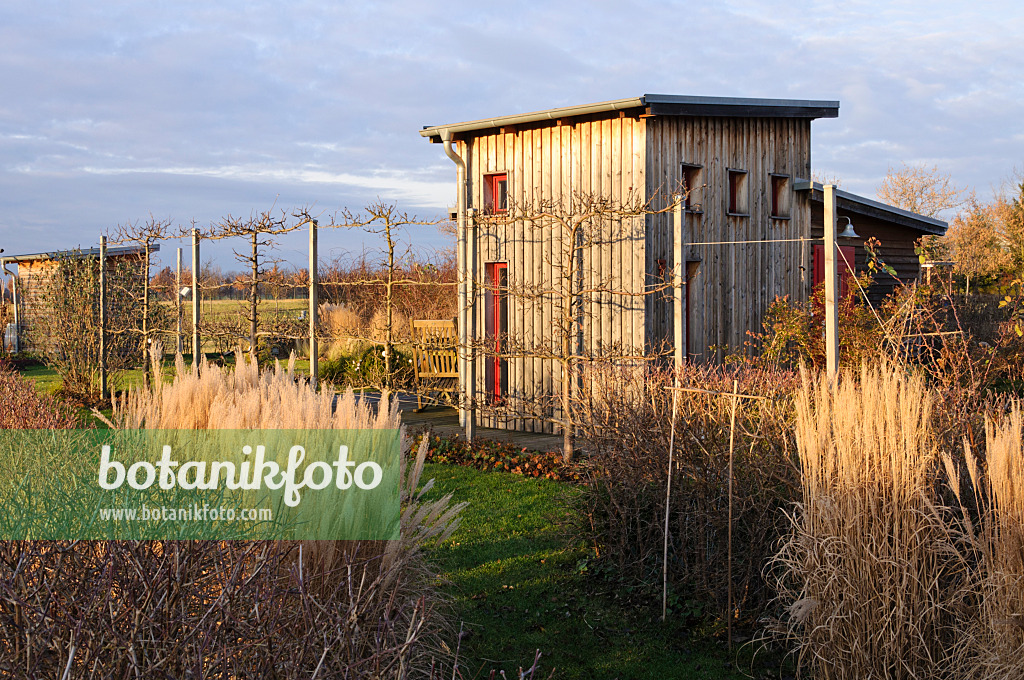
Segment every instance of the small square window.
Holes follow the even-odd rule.
[[[790,201],[789,176],[772,174],[770,177],[771,187],[771,217],[777,219],[788,219],[791,217],[790,208]]]
[[[729,169],[728,172],[728,185],[729,189],[727,211],[730,215],[743,216],[748,216],[747,195],[747,188],[746,183],[747,175],[746,171]]]
[[[508,178],[507,173],[485,175],[484,180],[484,206],[486,211],[494,214],[507,212],[508,208]]]
[[[691,212],[701,212],[702,210],[700,191],[703,185],[702,176],[702,167],[698,165],[687,164],[683,164],[681,172],[682,190],[684,197],[684,210]]]

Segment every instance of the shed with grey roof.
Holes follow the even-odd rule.
[[[605,219],[585,248],[567,248],[564,224],[519,219],[540,206],[570,214],[573,197],[599,197],[617,205],[635,198],[657,210],[670,204],[673,194],[684,194],[682,261],[685,283],[684,354],[696,361],[721,360],[725,352],[744,347],[777,297],[806,301],[815,283],[815,238],[821,238],[821,186],[811,184],[811,124],[814,119],[838,117],[839,101],[732,98],[647,94],[638,97],[426,127],[419,134],[443,147],[460,169],[460,265],[464,280],[476,283],[463,288],[462,340],[471,361],[463,361],[463,388],[471,404],[509,405],[506,418],[497,407],[478,411],[478,424],[548,432],[559,417],[556,405],[561,371],[554,347],[561,318],[557,301],[570,250],[579,256],[581,301],[576,341],[579,357],[672,355],[675,325],[672,292],[665,290],[666,276],[674,271],[676,245],[671,211]],[[861,237],[877,236],[904,280],[918,276],[913,242],[922,235],[943,233],[946,224],[840,191],[838,213],[853,220]],[[860,266],[865,260],[862,238],[846,244]],[[879,291],[893,288],[893,280],[881,284]]]

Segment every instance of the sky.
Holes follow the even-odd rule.
[[[7,255],[98,244],[99,235],[121,224],[154,219],[206,226],[225,217],[306,207],[326,216],[381,200],[426,219],[436,219],[455,201],[455,169],[440,149],[417,134],[424,126],[637,96],[646,93],[840,100],[840,116],[812,123],[812,165],[816,175],[840,179],[843,189],[871,197],[889,168],[904,163],[937,167],[987,199],[1024,161],[1024,4],[1014,1],[714,1],[469,2],[226,1],[75,2],[4,0],[0,9],[0,241]],[[319,239],[322,259],[378,247],[373,236],[326,230]],[[404,239],[425,256],[448,242],[433,226],[410,228]],[[305,256],[304,236],[283,238],[277,256],[299,266]],[[204,251],[226,269],[236,268],[225,244]],[[163,245],[163,263],[173,262],[175,242]]]

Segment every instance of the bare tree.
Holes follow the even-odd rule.
[[[997,229],[1010,255],[1015,273],[1019,276],[1024,272],[1024,180],[1018,177],[1015,185],[1009,191],[1004,187],[991,205],[990,209]]]
[[[951,222],[949,229],[941,240],[955,265],[955,271],[966,278],[966,290],[969,295],[971,279],[997,275],[1011,267],[1013,262],[1013,255],[1006,247],[1006,240],[1001,233],[999,212],[996,206],[983,204],[971,199],[966,210]]]
[[[949,173],[941,171],[938,167],[913,166],[903,163],[899,169],[889,168],[886,176],[878,187],[876,194],[880,200],[898,208],[929,217],[933,217],[943,212],[959,209],[972,197],[968,196],[966,187],[962,188],[954,184]]]
[[[528,205],[509,204],[507,212],[482,216],[484,230],[521,225],[527,246],[536,240],[544,245],[543,263],[550,268],[552,278],[539,280],[510,271],[506,294],[518,304],[530,308],[545,308],[551,311],[551,327],[540,330],[520,328],[500,337],[496,328],[494,337],[477,344],[476,353],[494,356],[499,346],[501,358],[522,361],[539,359],[551,364],[560,377],[557,393],[535,398],[513,398],[479,406],[505,412],[515,417],[530,417],[550,420],[562,430],[564,460],[571,461],[575,454],[575,405],[589,397],[583,385],[583,366],[600,362],[642,364],[652,358],[645,347],[631,346],[628,341],[606,343],[585,341],[584,335],[589,322],[604,308],[643,308],[643,298],[663,291],[669,284],[664,281],[650,286],[642,272],[634,281],[625,281],[599,266],[600,254],[618,244],[625,246],[645,237],[646,217],[670,211],[674,204],[655,207],[660,195],[646,201],[638,191],[619,199],[596,194],[577,193],[563,201],[543,201]],[[485,290],[494,286],[490,281],[476,283]]]
[[[216,225],[212,225],[203,239],[216,240],[231,238],[245,238],[250,244],[248,252],[233,251],[237,260],[245,265],[248,271],[247,285],[248,289],[248,315],[250,350],[256,352],[258,345],[258,310],[260,302],[259,288],[261,281],[265,280],[268,264],[276,267],[278,261],[268,256],[267,249],[277,246],[277,237],[297,230],[307,225],[312,218],[307,209],[300,210],[289,216],[282,210],[279,214],[272,209],[259,213],[253,213],[245,219],[228,216]]]
[[[837,187],[841,187],[841,180],[838,176],[823,172],[816,172],[812,174],[812,181],[824,185],[833,185]]]
[[[155,246],[161,241],[172,237],[171,220],[158,220],[151,215],[149,220],[144,223],[134,222],[119,224],[108,236],[112,244],[134,244],[142,248],[142,256],[140,260],[141,274],[143,283],[141,293],[141,315],[139,331],[141,335],[142,357],[148,357],[152,330],[151,319],[154,308],[150,305],[151,290],[149,273],[152,265],[152,254],[156,250]],[[144,359],[143,366],[144,383],[148,388],[150,381],[150,362]]]
[[[385,383],[389,383],[394,375],[394,330],[395,290],[397,285],[418,285],[420,281],[413,280],[403,275],[400,264],[401,259],[397,254],[399,233],[411,226],[436,226],[442,222],[435,220],[423,220],[399,210],[395,204],[378,201],[367,206],[362,214],[354,214],[347,210],[341,212],[340,221],[332,220],[328,227],[356,228],[383,237],[386,248],[382,263],[384,278],[374,282],[383,284],[384,290],[385,321],[384,334]],[[360,280],[333,284],[336,285],[361,285],[371,281]]]

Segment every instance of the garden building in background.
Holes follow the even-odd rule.
[[[721,360],[728,350],[743,347],[777,297],[806,302],[815,284],[823,281],[823,186],[812,181],[811,121],[839,116],[839,102],[658,95],[426,127],[419,134],[442,147],[458,168],[460,279],[468,282],[462,294],[463,391],[474,405],[541,404],[563,389],[562,372],[575,360],[580,366],[578,381],[585,381],[586,367],[605,356],[622,360],[676,352],[674,337],[682,337],[682,354],[695,361]],[[881,275],[867,297],[877,299],[920,274],[915,242],[924,235],[943,235],[947,224],[839,190],[836,208],[841,229],[850,220],[857,236],[840,241],[841,252],[860,272],[867,265],[866,238],[882,241],[877,253],[896,273]],[[550,431],[559,419],[555,405],[545,415],[526,416],[523,408],[477,410],[476,422],[481,425]],[[675,248],[681,252],[682,312],[675,319]],[[671,207],[674,195],[682,195],[681,217]]]
[[[54,347],[52,319],[59,313],[56,308],[76,304],[71,298],[80,293],[84,304],[81,313],[90,308],[90,324],[98,331],[98,289],[100,248],[90,248],[0,257],[0,266],[5,275],[13,277],[12,294],[9,302],[5,301],[7,323],[4,339],[5,350],[45,353]],[[107,247],[105,267],[111,298],[118,300],[141,297],[144,289],[145,249],[141,246]],[[7,268],[11,265],[17,265],[16,273]],[[160,245],[154,245],[151,250],[158,251]],[[123,304],[117,303],[120,312]]]

